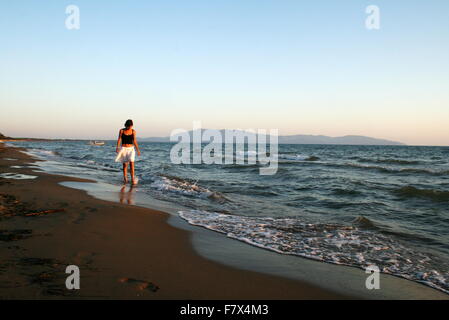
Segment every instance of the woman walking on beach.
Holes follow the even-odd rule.
[[[127,173],[128,162],[129,163],[131,174],[131,181],[133,185],[137,183],[137,181],[135,178],[135,171],[134,167],[135,155],[136,151],[140,157],[140,152],[137,141],[136,137],[136,133],[133,127],[133,121],[129,119],[125,123],[125,128],[120,129],[116,148],[117,156],[115,160],[117,162],[123,162],[123,175],[125,184],[128,182]]]

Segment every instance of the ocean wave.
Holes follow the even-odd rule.
[[[323,166],[332,168],[351,169],[349,168],[355,169],[375,171],[382,173],[393,174],[421,174],[437,176],[442,176],[449,175],[449,170],[434,170],[423,168],[409,168],[411,167],[404,168],[390,167],[386,166],[374,165],[366,165],[354,162],[346,162],[342,163],[336,162],[318,161],[321,160],[317,157],[307,157],[298,155],[296,156],[283,157],[284,161],[282,162],[296,162],[304,165]]]
[[[33,155],[40,157],[45,157],[43,158],[50,156],[61,156],[61,154],[59,152],[55,151],[42,149],[36,148],[30,148],[26,151]]]
[[[317,161],[321,158],[314,156],[309,156],[297,154],[291,155],[293,154],[279,154],[278,157],[278,159],[284,160],[297,161]]]
[[[113,167],[98,163],[92,160],[89,160],[85,162],[87,163],[82,163],[78,164],[78,167],[81,167],[94,170],[100,170],[110,172],[120,172],[121,170],[117,168],[113,168]]]
[[[263,155],[265,156],[269,155],[269,152],[259,152],[250,150],[248,151],[236,151],[236,155],[243,156],[255,157],[259,155]]]
[[[358,191],[353,189],[336,188],[332,190],[332,193],[336,195],[347,196],[357,196],[361,195],[361,192]]]
[[[438,202],[445,202],[449,201],[449,191],[445,191],[432,189],[421,189],[411,186],[405,186],[398,189],[393,190],[393,193],[401,197],[406,198],[420,198],[429,199]]]
[[[426,169],[412,168],[406,168],[404,169],[400,169],[399,172],[402,173],[408,173],[427,174],[439,176],[449,175],[449,170],[435,171]]]
[[[307,157],[308,156],[297,154],[293,155],[287,154],[279,154],[278,157],[278,159],[288,160],[299,161],[304,161]]]
[[[269,218],[240,216],[197,210],[179,211],[180,217],[192,224],[225,234],[229,237],[248,243],[252,245],[284,254],[294,255],[330,263],[360,267],[364,269],[370,265],[376,265],[383,272],[422,283],[449,294],[449,265],[438,258],[406,247],[401,243],[387,236],[369,230],[369,226],[373,225],[371,221],[362,217],[354,221],[353,225],[346,225],[326,223],[308,223],[296,218]]]
[[[364,162],[373,163],[379,163],[390,164],[407,165],[418,164],[421,162],[414,160],[410,160],[398,159],[390,158],[382,159],[376,158],[378,159],[364,158],[356,157],[357,161],[359,162],[366,163]]]
[[[449,175],[449,170],[444,170],[438,171],[422,168],[396,168],[380,166],[370,165],[363,165],[355,163],[326,163],[320,162],[319,164],[325,166],[343,168],[351,168],[365,170],[370,170],[377,171],[382,173],[397,174],[424,174],[429,175],[440,176]]]
[[[250,168],[257,169],[263,166],[259,163],[250,164],[248,163],[238,164],[240,163],[235,163],[233,164],[225,164],[221,165],[221,168],[229,170],[233,170],[248,169],[252,169]]]
[[[185,179],[173,176],[164,175],[160,175],[149,186],[159,191],[170,192],[181,194],[187,196],[191,196],[201,198],[205,198],[222,203],[229,201],[224,195],[218,192],[215,192],[208,189],[200,186],[195,182]]]
[[[90,160],[94,159],[94,155],[90,154],[87,154],[83,156],[79,159],[84,160]]]

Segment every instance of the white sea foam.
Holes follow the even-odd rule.
[[[25,151],[23,151],[24,153],[29,155],[34,156],[40,159],[45,160],[50,157],[57,156],[58,154],[58,153],[54,151],[41,149],[34,148],[30,148]]]
[[[228,201],[229,200],[219,193],[210,190],[206,188],[199,186],[196,182],[192,182],[176,177],[160,176],[149,186],[157,190],[167,192],[171,192],[188,196],[200,198],[208,198],[220,202]]]
[[[309,157],[304,155],[298,154],[295,155],[291,154],[279,154],[278,157],[279,159],[286,160],[299,161],[303,161],[307,159]]]
[[[37,178],[37,176],[28,175],[16,173],[2,173],[0,176],[1,178],[18,180],[22,180],[33,179]]]
[[[369,265],[373,264],[378,266],[382,272],[421,282],[439,290],[449,293],[449,266],[441,261],[437,261],[430,255],[406,247],[399,242],[385,235],[368,230],[364,230],[354,225],[345,225],[326,223],[308,223],[296,218],[273,218],[240,216],[197,210],[180,211],[179,215],[191,224],[204,227],[225,234],[229,237],[263,248],[284,254],[295,255],[307,258],[337,264],[356,266],[364,269]]]
[[[249,156],[264,155],[267,153],[265,152],[259,152],[250,150],[248,151],[237,151],[236,154],[238,155]]]

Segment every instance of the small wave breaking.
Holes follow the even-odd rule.
[[[282,160],[297,161],[316,161],[320,160],[320,158],[316,156],[309,156],[298,154],[294,155],[288,154],[279,154],[278,157],[278,159]]]
[[[296,218],[279,218],[239,216],[198,210],[179,211],[179,216],[192,225],[201,226],[211,230],[225,234],[230,238],[236,239],[252,245],[284,254],[294,255],[330,263],[365,268],[373,264],[379,267],[381,272],[394,275],[425,284],[449,294],[449,265],[432,256],[406,247],[399,242],[389,237],[364,228],[373,226],[372,222],[364,218],[360,218],[351,225],[346,225],[327,223],[308,223]]]
[[[378,159],[380,158],[375,159],[367,158],[363,158],[357,157],[357,161],[363,163],[379,163],[388,164],[405,165],[409,165],[418,164],[421,162],[413,160],[398,159],[390,158]]]
[[[430,189],[421,189],[411,186],[406,186],[392,191],[394,193],[403,198],[418,198],[429,199],[438,202],[449,202],[449,191],[438,190]]]
[[[191,181],[177,177],[165,175],[160,175],[150,186],[153,188],[160,191],[166,191],[184,195],[187,196],[191,196],[201,198],[208,198],[212,200],[216,201],[220,203],[229,201],[225,196],[220,193],[212,191],[204,187],[199,186],[196,182]]]
[[[395,174],[420,174],[438,176],[442,176],[449,175],[449,170],[433,170],[425,168],[398,168],[382,166],[370,165],[362,165],[357,163],[347,162],[345,163],[321,163],[319,164],[331,167],[344,168],[351,168],[363,170],[370,170],[377,171],[382,173]]]

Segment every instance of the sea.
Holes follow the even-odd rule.
[[[277,174],[271,175],[260,175],[261,164],[173,164],[170,159],[171,143],[158,143],[140,142],[141,155],[135,162],[138,181],[137,192],[168,203],[176,204],[178,216],[193,225],[203,227],[255,246],[287,255],[293,255],[325,262],[362,268],[375,265],[382,272],[422,283],[449,294],[449,147],[415,146],[296,145],[279,145]],[[51,173],[88,178],[118,186],[122,184],[121,164],[115,162],[115,141],[106,141],[105,146],[93,146],[84,141],[20,142],[10,142],[10,144],[27,148],[29,153],[45,161],[45,170]],[[251,150],[233,156],[248,159],[254,155]]]

